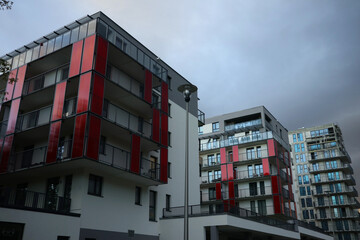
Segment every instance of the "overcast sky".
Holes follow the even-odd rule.
[[[216,0],[185,0],[179,1],[161,0],[96,0],[28,1],[15,0],[12,11],[0,11],[1,32],[0,37],[0,56],[1,56],[88,14],[102,11],[171,66],[199,88],[199,107],[209,117],[261,105],[265,106],[289,130],[334,122],[339,124],[343,131],[346,147],[352,159],[355,172],[360,171],[360,19],[360,1],[356,0],[278,0],[248,0],[244,1]],[[360,182],[360,175],[355,175],[359,190]]]

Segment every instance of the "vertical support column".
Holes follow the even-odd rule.
[[[270,167],[268,158],[263,158],[262,161],[263,168],[263,172],[264,176],[266,176],[270,175]]]
[[[133,133],[132,138],[131,155],[130,171],[139,174],[140,172],[140,138],[138,135],[134,135]]]
[[[227,174],[226,157],[226,150],[225,148],[221,148],[220,151],[221,168],[221,181],[227,181]]]
[[[168,149],[162,147],[160,150],[160,181],[166,183],[168,182],[168,168],[167,170],[168,164]]]
[[[279,193],[278,176],[271,176],[272,190],[273,195],[273,199],[274,213],[276,214],[280,214],[281,212],[281,208],[280,197]]]
[[[61,125],[61,121],[57,121],[50,124],[50,131],[47,150],[46,162],[47,164],[56,162],[58,146],[59,142]]]
[[[239,160],[239,158],[238,145],[234,145],[233,147],[232,145],[233,158],[233,162],[238,162]]]
[[[91,78],[91,73],[87,73],[80,76],[79,87],[77,101],[77,108],[76,112],[77,114],[82,113],[86,111],[88,111],[89,99],[90,94]]]
[[[85,133],[86,127],[87,113],[76,116],[75,121],[75,127],[74,132],[73,143],[72,158],[76,158],[83,157],[84,149]]]

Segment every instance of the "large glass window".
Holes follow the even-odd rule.
[[[246,150],[247,156],[247,160],[251,160],[256,158],[255,155],[255,149],[253,148],[247,148]]]
[[[258,195],[257,187],[257,183],[255,182],[251,182],[253,183],[249,183],[250,196],[253,196]]]
[[[297,142],[296,135],[297,134],[293,134],[293,142]]]
[[[92,195],[101,196],[102,190],[103,178],[100,176],[98,176],[91,174],[90,173],[89,177],[88,194]]]
[[[315,182],[318,183],[316,182],[321,182],[321,178],[320,174],[315,174],[314,177]]]
[[[300,157],[301,162],[306,162],[306,155],[305,154],[301,154]]]
[[[297,165],[297,172],[298,174],[302,174],[303,170],[303,166],[301,165]]]
[[[301,185],[302,185],[302,177],[300,176],[298,176],[298,184]]]
[[[214,171],[215,179],[216,180],[221,180],[221,170],[216,170]]]
[[[305,187],[300,187],[300,196],[306,196],[306,191]]]
[[[149,196],[149,220],[151,221],[155,221],[156,219],[156,192],[151,190],[150,189]]]
[[[213,182],[214,178],[213,172],[211,171],[208,172],[208,177],[209,183]]]
[[[248,177],[251,178],[253,177],[253,166],[252,165],[248,165]]]
[[[296,153],[300,152],[300,148],[299,144],[295,144],[294,146],[295,150]]]
[[[309,176],[308,175],[304,175],[303,178],[304,185],[305,184],[309,184],[310,182],[309,180]]]
[[[295,155],[296,163],[299,163],[299,155],[297,154]]]
[[[298,133],[297,136],[297,138],[299,142],[302,141],[303,141],[303,134],[302,133]]]
[[[256,164],[255,167],[255,172],[257,175],[258,176],[262,175],[263,173],[263,165],[261,164]]]
[[[212,131],[215,132],[219,131],[219,122],[214,122],[216,123],[212,123]]]
[[[213,188],[209,188],[209,200],[217,199],[216,198],[216,190],[214,186]]]
[[[305,152],[305,148],[304,143],[301,143],[301,151],[304,152]]]
[[[266,207],[266,200],[258,200],[258,210],[260,215],[265,215],[267,214]]]
[[[312,198],[306,198],[306,206],[308,207],[312,207]]]

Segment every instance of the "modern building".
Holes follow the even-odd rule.
[[[301,128],[297,130],[289,132],[289,141],[292,147],[291,153],[293,164],[295,194],[298,208],[298,218],[311,224],[322,228],[329,233],[335,233],[335,239],[343,240],[348,240],[359,239],[359,214],[357,210],[360,206],[356,198],[358,194],[355,188],[355,181],[353,177],[353,170],[351,166],[351,159],[346,150],[343,139],[340,127],[336,124],[329,124],[310,128]]]

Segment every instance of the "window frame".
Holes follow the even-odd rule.
[[[103,181],[103,177],[101,176],[96,175],[92,174],[89,174],[88,191],[88,193],[89,195],[98,196],[102,197]],[[90,189],[90,182],[93,181],[94,181],[94,185],[93,189]],[[99,189],[98,193],[97,191],[97,185],[100,184]]]

